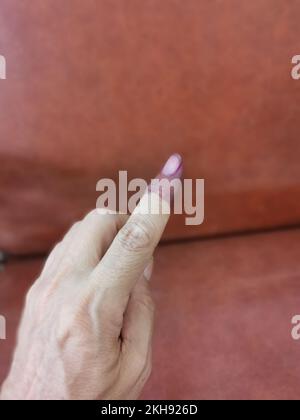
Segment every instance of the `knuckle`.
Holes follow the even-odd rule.
[[[65,237],[66,238],[72,234],[73,234],[77,231],[81,224],[81,223],[82,222],[78,221],[74,223],[71,227],[69,231]]]
[[[39,283],[39,278],[30,288],[27,293],[25,297],[25,307],[26,311],[25,312],[31,316],[34,316],[36,320],[37,318],[38,320],[39,312],[40,314],[39,307],[41,306],[42,296],[41,290],[41,286]]]
[[[92,209],[91,211],[86,214],[83,220],[87,219],[92,218],[98,214],[98,213],[97,209]]]
[[[61,309],[57,320],[57,324],[55,332],[56,341],[60,349],[62,350],[70,340],[76,338],[77,342],[80,343],[80,340],[84,340],[85,334],[91,332],[91,323],[89,318],[79,303],[76,307],[70,303],[68,303]]]
[[[149,222],[137,221],[131,221],[120,230],[119,240],[123,248],[130,251],[137,251],[142,249],[146,249],[151,246],[152,241],[151,234],[151,226]]]
[[[148,360],[146,364],[143,377],[143,381],[146,382],[149,378],[151,376],[152,370],[152,361],[150,360]]]
[[[155,311],[155,306],[154,301],[150,294],[151,293],[146,293],[144,294],[138,298],[138,302],[141,307],[147,312],[151,315],[153,315]]]
[[[145,355],[144,357],[140,356],[136,359],[135,363],[136,371],[136,378],[137,376],[139,382],[143,385],[146,383],[150,376],[152,372],[152,362],[150,358]]]
[[[75,222],[66,233],[61,242],[57,245],[62,246],[71,241],[72,239],[76,234],[79,229],[81,222]]]
[[[94,223],[97,219],[102,218],[102,217],[101,213],[100,215],[97,209],[93,209],[93,210],[86,214],[82,221],[84,223]]]
[[[135,369],[135,377],[136,375],[139,379],[142,375],[144,375],[146,370],[148,361],[147,360],[147,356],[146,354],[142,355],[143,354],[137,354],[134,361]]]
[[[69,250],[63,257],[62,262],[62,266],[61,268],[64,276],[64,272],[68,272],[73,270],[78,259],[75,253]],[[63,277],[62,275],[61,277]]]
[[[55,255],[59,254],[60,251],[62,247],[62,242],[60,242],[56,244],[52,250],[48,258],[48,260],[52,257],[57,256]]]
[[[118,331],[118,334],[121,330],[123,325],[123,320],[124,312],[120,306],[118,299],[111,298],[111,293],[107,290],[103,290],[102,293],[98,293],[95,295],[91,295],[88,300],[88,304],[84,308],[86,313],[88,313],[89,317],[94,320],[96,325],[97,324],[100,326],[102,331]]]
[[[37,298],[36,286],[34,284],[28,291],[26,295],[25,302],[28,307],[28,305],[30,306],[34,304],[36,302]]]

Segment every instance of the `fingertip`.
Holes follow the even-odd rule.
[[[178,153],[173,153],[168,159],[164,165],[160,173],[160,177],[165,178],[169,178],[173,179],[175,178],[179,178],[182,176],[183,168],[183,160],[182,156]]]
[[[157,194],[166,202],[171,205],[176,195],[181,189],[181,180],[183,173],[183,160],[182,156],[178,153],[173,153],[168,159],[155,179],[151,183],[149,187],[149,192]]]

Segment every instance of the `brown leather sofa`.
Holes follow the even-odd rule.
[[[201,226],[187,227],[180,216],[173,217],[157,253],[153,289],[157,305],[153,373],[142,397],[149,399],[298,399],[300,395],[300,343],[291,339],[291,318],[300,312],[300,168],[299,164],[300,146],[300,83],[291,78],[291,58],[299,52],[297,32],[300,10],[300,3],[295,0],[212,1],[208,0],[129,0],[122,2],[107,0],[0,0],[0,52],[7,60],[7,79],[0,82],[0,249],[9,256],[0,274],[0,313],[7,318],[7,341],[0,341],[0,383],[7,372],[25,292],[39,272],[50,249],[72,223],[94,206],[97,198],[96,183],[102,177],[115,178],[121,169],[127,169],[130,177],[152,178],[169,154],[175,151],[184,155],[185,178],[205,178],[205,222]]]

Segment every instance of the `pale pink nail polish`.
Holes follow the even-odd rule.
[[[157,194],[167,202],[171,203],[173,200],[177,190],[178,185],[172,185],[172,188],[165,187],[165,184],[160,184],[161,180],[172,182],[176,180],[180,181],[183,173],[183,159],[179,154],[175,153],[176,154],[171,155],[156,178],[153,180],[149,186],[149,191]]]
[[[164,166],[161,172],[161,176],[164,177],[180,177],[182,169],[182,157],[178,154],[177,153],[170,156],[170,157]]]

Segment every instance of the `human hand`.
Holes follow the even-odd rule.
[[[89,214],[80,222],[76,223],[51,253],[41,274],[28,293],[11,370],[2,388],[1,399],[134,399],[138,397],[151,371],[151,348],[154,312],[154,307],[149,288],[149,281],[152,270],[152,256],[167,223],[170,214],[140,214],[144,202],[143,198],[135,212],[129,217],[118,214],[100,214],[95,210]],[[169,205],[156,192],[146,192],[144,199],[151,193],[151,199]]]

